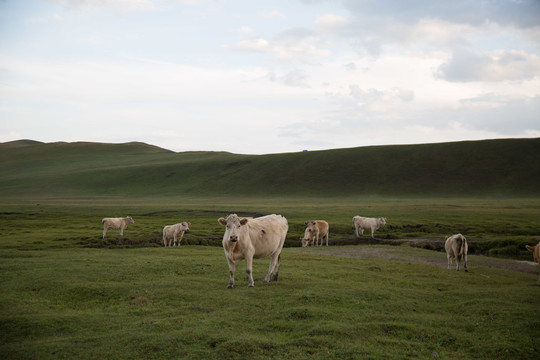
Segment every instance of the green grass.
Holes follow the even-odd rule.
[[[539,295],[538,270],[526,273],[495,268],[493,262],[508,268],[518,260],[533,260],[523,246],[540,242],[540,190],[537,180],[540,176],[540,138],[456,143],[375,147],[257,156],[209,152],[174,153],[144,144],[38,143],[29,141],[0,144],[0,359],[240,359],[535,359],[540,347]],[[254,261],[255,288],[248,288],[242,262],[238,267],[235,290],[227,290],[228,268],[220,245],[223,229],[216,219],[234,212],[246,217],[274,213],[287,216],[289,227],[278,283],[262,284],[269,259]],[[323,219],[330,223],[330,247],[346,254],[360,247],[391,255],[403,261],[323,255],[323,249],[309,248],[307,254],[298,248],[306,220]],[[470,240],[469,274],[443,269],[447,259],[440,248],[445,236],[461,232]],[[388,225],[377,231],[375,240],[354,238],[352,216],[387,217]],[[160,248],[162,226],[182,221],[192,222],[180,248]],[[125,229],[123,238],[113,229],[101,240],[101,218],[132,215],[136,223]]]
[[[3,200],[0,218],[0,333],[0,357],[7,359],[105,358],[110,359],[239,359],[383,359],[430,358],[453,359],[534,359],[540,348],[540,320],[538,274],[496,269],[488,266],[488,257],[469,256],[470,273],[445,270],[445,253],[405,246],[367,245],[380,252],[402,253],[405,261],[352,258],[325,255],[317,247],[304,254],[298,246],[305,219],[328,218],[331,242],[353,240],[352,217],[356,213],[388,217],[390,225],[377,232],[378,242],[391,242],[414,229],[415,238],[437,238],[459,229],[475,243],[524,239],[530,243],[540,240],[535,230],[540,209],[539,199],[457,199],[229,198],[175,198],[136,199],[114,198],[86,198]],[[232,211],[247,215],[281,213],[289,219],[288,246],[283,250],[279,282],[263,284],[269,259],[254,261],[255,288],[248,288],[243,261],[238,267],[235,290],[227,290],[228,270],[223,250],[218,246],[199,246],[219,244],[223,231],[216,219]],[[188,219],[192,224],[180,248],[158,247],[162,226]],[[117,231],[109,230],[107,242],[101,242],[101,217],[132,215],[135,221],[120,238]],[[345,252],[358,247],[330,247]],[[420,263],[425,258],[444,267]],[[525,259],[532,260],[531,253],[525,251]],[[496,259],[500,263],[515,260]]]
[[[37,196],[41,197],[76,196],[121,196],[137,197],[160,196],[209,196],[258,197],[281,196],[326,197],[370,196],[415,197],[524,197],[540,195],[540,188],[537,180],[540,176],[540,139],[508,139],[419,145],[379,146],[254,156],[215,152],[193,152],[175,153],[144,144],[41,143],[21,142],[0,144],[0,196]]]
[[[4,335],[0,355],[6,359],[102,358],[115,359],[148,358],[232,359],[241,358],[264,359],[326,359],[330,358],[377,359],[430,358],[435,351],[440,358],[481,359],[534,359],[539,348],[540,322],[537,300],[540,292],[536,276],[477,267],[469,273],[450,271],[426,265],[380,260],[368,260],[299,254],[284,249],[279,282],[262,284],[268,261],[259,260],[254,263],[255,288],[248,288],[246,278],[239,270],[236,289],[225,289],[228,278],[227,267],[222,250],[216,247],[185,246],[179,249],[152,248],[115,250],[95,249],[58,249],[35,251],[1,250],[2,262],[1,292],[2,313],[0,329]],[[425,250],[416,250],[419,257]]]

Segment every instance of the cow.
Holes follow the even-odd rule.
[[[535,262],[537,262],[540,266],[540,241],[537,245],[533,246],[526,245],[526,247],[529,251],[533,252],[533,257]]]
[[[181,241],[185,232],[190,230],[189,229],[190,222],[183,222],[172,225],[168,225],[163,228],[163,234],[162,243],[165,247],[169,246],[180,246]]]
[[[326,240],[326,246],[328,246],[329,225],[326,221],[322,220],[313,220],[311,221],[307,221],[304,223],[306,227],[304,236],[302,240],[302,246],[306,247],[307,245],[315,243],[315,246],[319,246],[319,238],[320,240],[320,245],[323,245],[324,240]]]
[[[104,218],[102,219],[103,231],[103,239],[105,239],[107,230],[110,228],[115,229],[119,229],[120,231],[120,235],[123,236],[123,230],[130,224],[134,224],[134,221],[131,216],[126,216],[128,217],[120,218]]]
[[[370,218],[358,216],[353,216],[353,225],[355,229],[356,238],[357,237],[363,236],[364,229],[371,228],[371,237],[374,238],[374,232],[382,226],[386,225],[386,218]]]
[[[448,266],[449,270],[452,263],[452,259],[455,258],[456,260],[456,270],[459,271],[459,267],[461,259],[465,260],[464,261],[464,268],[465,272],[468,272],[467,263],[467,258],[468,246],[467,239],[463,235],[459,233],[445,238],[445,249],[447,254]]]
[[[222,243],[226,258],[228,263],[230,276],[228,288],[234,288],[234,276],[237,263],[245,259],[246,265],[246,271],[248,275],[248,287],[254,287],[254,282],[252,272],[252,268],[253,258],[262,258],[270,256],[271,258],[269,270],[263,282],[277,281],[280,262],[280,254],[285,241],[288,229],[288,223],[285,217],[275,214],[264,216],[257,218],[242,218],[235,214],[231,214],[224,218],[219,218],[218,222],[225,227],[225,231]]]

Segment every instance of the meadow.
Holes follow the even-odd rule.
[[[97,197],[3,198],[0,216],[0,330],[3,335],[0,356],[5,359],[240,359],[517,359],[535,359],[540,348],[539,268],[531,264],[528,272],[510,270],[518,260],[532,260],[532,256],[522,245],[539,242],[540,198],[408,198],[356,197],[341,198],[299,197],[155,197],[137,198]],[[227,290],[228,268],[220,244],[223,231],[216,218],[234,212],[248,217],[279,212],[289,220],[289,231],[282,257],[279,282],[263,283],[269,259],[254,261],[255,288],[247,288],[247,277],[238,269],[235,289]],[[461,231],[472,242],[468,273],[445,269],[446,257],[438,246],[445,236]],[[324,218],[330,223],[330,244],[329,248],[299,248],[305,220]],[[386,216],[389,224],[376,233],[376,240],[354,238],[352,215]],[[179,248],[159,247],[162,226],[186,220],[192,223]],[[101,239],[101,217],[132,215],[135,221],[120,238],[117,231],[110,229],[105,240]],[[327,252],[334,248],[347,255],[364,248],[380,254],[398,254],[397,258],[344,256]],[[490,266],[490,259],[508,265],[508,269]]]

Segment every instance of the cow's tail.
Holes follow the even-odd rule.
[[[526,249],[530,251],[534,251],[534,247],[527,245],[525,245]]]
[[[467,243],[467,239],[463,236],[461,236],[460,248],[460,252],[461,256],[464,256],[465,254],[466,247]]]

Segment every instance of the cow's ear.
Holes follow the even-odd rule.
[[[186,223],[189,225],[191,225],[191,222]]]
[[[221,225],[226,226],[227,223],[225,219],[223,218],[219,218],[218,221]]]
[[[246,218],[244,218],[240,220],[240,224],[243,225],[245,225],[248,221],[248,219]]]
[[[308,221],[304,222],[305,225],[309,224],[308,223]]]

